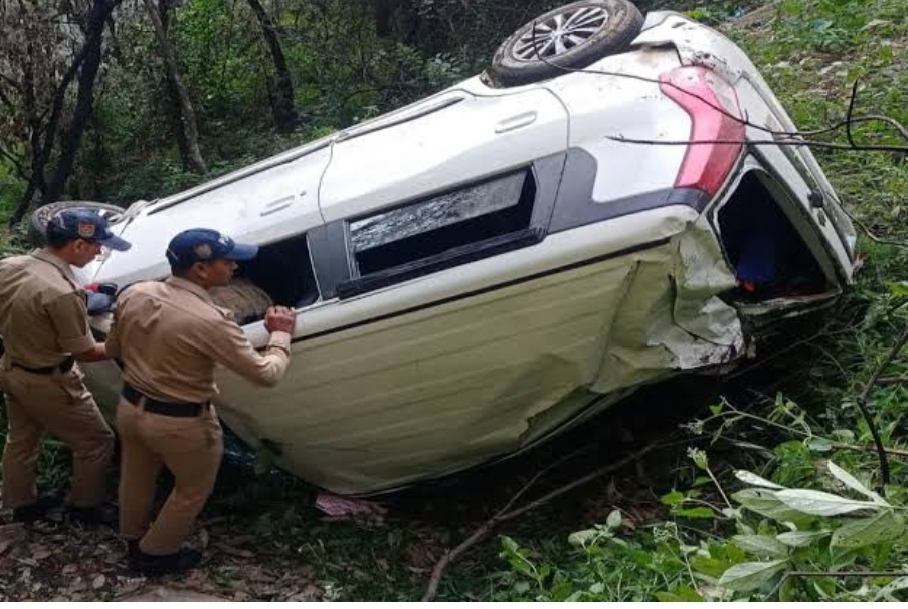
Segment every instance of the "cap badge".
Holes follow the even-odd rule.
[[[202,243],[194,246],[193,250],[197,257],[201,259],[209,259],[212,255],[212,250],[209,244],[205,243]]]
[[[77,227],[77,231],[80,238],[87,239],[94,237],[96,228],[94,224],[90,222],[79,222]]]

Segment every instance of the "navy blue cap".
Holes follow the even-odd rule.
[[[166,254],[168,259],[172,266],[181,267],[187,267],[197,262],[205,262],[217,259],[244,260],[249,260],[255,257],[258,251],[258,245],[236,243],[229,237],[213,229],[196,228],[183,231],[178,234],[170,241]]]
[[[106,247],[119,251],[125,251],[131,248],[131,243],[115,235],[110,229],[107,220],[96,212],[88,208],[75,207],[63,209],[52,216],[46,228],[47,232],[69,239],[82,239],[88,241],[97,242]]]

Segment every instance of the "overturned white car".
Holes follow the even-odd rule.
[[[166,277],[165,246],[178,230],[207,226],[262,247],[258,258],[243,266],[232,301],[253,345],[267,342],[260,315],[270,302],[294,307],[298,315],[291,369],[278,387],[262,390],[223,370],[217,407],[226,425],[253,446],[269,446],[284,469],[340,494],[387,490],[512,454],[598,413],[636,387],[686,371],[717,371],[747,357],[758,329],[777,319],[817,309],[834,301],[853,277],[855,233],[827,179],[807,147],[749,145],[795,127],[750,61],[724,36],[677,13],[654,12],[643,18],[625,0],[584,0],[553,11],[526,25],[501,47],[490,70],[429,98],[172,197],[134,203],[117,221],[118,233],[134,244],[129,252],[111,252],[81,275],[85,282],[129,283]],[[93,391],[105,407],[113,407],[121,384],[116,363],[85,365]],[[92,324],[103,335],[109,316],[97,316]]]

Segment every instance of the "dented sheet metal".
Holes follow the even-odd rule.
[[[297,355],[305,369],[287,378],[280,394],[295,397],[295,403],[254,400],[237,380],[226,374],[219,384],[226,399],[218,405],[220,415],[233,430],[253,445],[266,441],[283,467],[318,485],[345,495],[397,488],[419,480],[444,475],[521,450],[608,407],[639,385],[654,382],[681,371],[731,361],[743,354],[743,336],[736,312],[716,296],[734,285],[734,277],[724,264],[718,242],[706,223],[693,218],[682,224],[667,214],[666,225],[677,232],[659,245],[558,273],[389,322],[378,322],[364,335],[317,339]],[[359,351],[352,357],[347,348],[355,338]]]

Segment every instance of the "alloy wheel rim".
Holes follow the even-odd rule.
[[[520,61],[548,60],[564,54],[584,44],[605,26],[609,19],[608,10],[598,6],[586,6],[569,11],[560,12],[542,21],[535,22],[528,32],[522,36],[512,50],[513,57]]]

